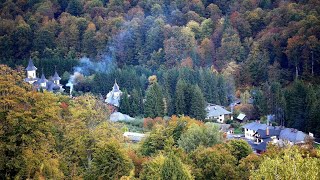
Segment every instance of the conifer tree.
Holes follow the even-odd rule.
[[[162,92],[160,85],[156,82],[155,82],[149,86],[146,93],[145,109],[144,107],[145,117],[149,117],[153,118],[158,117],[163,117],[164,115],[164,104]]]
[[[129,114],[131,110],[130,108],[130,104],[128,94],[126,90],[125,90],[121,96],[120,103],[120,112],[124,114]]]
[[[185,105],[186,101],[185,97],[184,93],[185,95],[185,90],[187,85],[184,81],[180,80],[179,80],[176,87],[175,104],[175,110],[176,114],[181,115],[186,113],[186,103]]]
[[[190,110],[189,114],[191,118],[192,117],[199,120],[204,120],[206,116],[205,104],[205,100],[203,95],[199,87],[199,86],[195,85],[197,86],[192,87],[192,93],[190,106]]]
[[[131,94],[130,101],[130,111],[129,115],[134,117],[142,114],[143,107],[142,100],[141,92],[139,89],[139,91],[135,89],[134,88]]]
[[[217,90],[220,104],[223,105],[227,105],[227,98],[226,98],[227,96],[225,87],[225,83],[223,78],[224,77],[220,76],[218,78],[217,86]]]

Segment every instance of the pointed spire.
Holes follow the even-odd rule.
[[[34,71],[38,69],[34,66],[32,59],[30,58],[32,57],[30,57],[28,65],[26,69],[28,71]]]
[[[116,78],[115,81],[113,88],[113,91],[116,91],[114,92],[119,91],[119,87],[116,81]]]
[[[61,79],[57,72],[56,67],[55,65],[55,73],[53,77],[54,82],[55,81],[57,81],[61,80]]]
[[[42,67],[42,72],[41,79],[40,77],[39,83],[46,83],[48,81],[45,76],[43,72],[43,68]]]

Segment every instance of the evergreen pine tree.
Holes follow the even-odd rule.
[[[149,86],[146,93],[146,98],[145,107],[144,111],[145,117],[149,117],[153,118],[158,117],[163,117],[164,115],[164,104],[162,92],[160,85],[156,82],[155,82]]]
[[[192,88],[192,93],[190,107],[190,111],[189,113],[190,117],[196,118],[196,119],[200,120],[204,120],[206,116],[206,112],[205,107],[206,103],[203,94],[198,86],[197,85],[195,86],[191,86]]]
[[[186,110],[186,105],[185,92],[187,85],[184,81],[180,80],[179,80],[176,87],[175,102],[175,113],[179,115],[185,114]]]
[[[121,96],[120,102],[120,106],[119,109],[121,113],[125,114],[129,114],[131,112],[130,108],[130,104],[128,94],[126,90],[125,90]]]
[[[306,120],[308,112],[307,111],[307,98],[308,88],[301,81],[297,80],[296,80],[291,88],[288,89],[285,94],[286,106],[286,117],[287,121],[286,126],[305,131]]]
[[[218,77],[217,86],[217,91],[219,99],[220,104],[223,105],[227,105],[227,96],[225,86],[224,78],[221,76]]]
[[[141,115],[142,111],[142,102],[141,91],[139,91],[135,89],[134,88],[131,94],[130,101],[131,106],[130,107],[130,116],[136,117],[135,116]]]

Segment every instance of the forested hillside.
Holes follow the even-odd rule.
[[[272,179],[317,180],[320,172],[320,151],[312,146],[312,142],[308,142],[302,147],[297,146],[282,148],[275,146],[268,146],[268,151],[260,156],[253,153],[249,144],[244,140],[226,140],[217,125],[200,121],[184,116],[172,116],[170,120],[160,118],[131,122],[142,127],[141,129],[149,134],[139,143],[132,143],[121,134],[129,129],[128,124],[109,121],[109,113],[107,105],[89,93],[78,97],[70,98],[64,95],[47,92],[32,91],[32,86],[23,81],[25,72],[21,69],[14,70],[4,65],[0,65],[0,179],[7,179],[109,179],[113,180],[156,179],[166,180],[175,179],[187,180],[198,179],[235,179],[239,180],[254,179]]]
[[[104,54],[109,54],[119,67],[126,65],[141,65],[150,69],[167,68],[182,66],[212,67],[220,73],[228,70],[237,75],[236,81],[238,86],[253,85],[260,85],[268,80],[286,83],[297,77],[309,80],[320,75],[319,56],[320,9],[318,0],[285,1],[281,0],[234,0],[230,1],[222,0],[217,1],[203,0],[177,0],[173,1],[159,0],[113,0],[109,1],[101,0],[84,1],[80,0],[70,0],[22,1],[2,0],[0,4],[0,52],[1,62],[12,66],[20,64],[26,64],[26,60],[31,57],[37,60],[36,64],[44,66],[46,71],[50,71],[48,64],[57,64],[65,71],[72,71],[73,60],[85,56],[89,57],[96,61],[101,61],[105,58]]]
[[[130,94],[134,91],[144,97],[148,86],[148,77],[155,74],[162,89],[161,94],[167,98],[167,115],[177,114],[177,92],[185,92],[190,95],[193,88],[199,87],[206,102],[225,105],[231,104],[235,98],[242,99],[243,104],[242,111],[251,112],[252,120],[273,113],[276,117],[277,123],[315,133],[320,135],[320,126],[318,122],[320,115],[317,110],[320,91],[318,87],[320,72],[320,19],[320,2],[316,0],[231,0],[212,1],[208,0],[177,0],[173,1],[161,0],[113,0],[109,1],[101,0],[86,1],[82,0],[68,0],[24,1],[0,0],[0,62],[11,66],[26,65],[29,58],[33,58],[36,66],[42,69],[47,76],[53,75],[55,64],[62,77],[62,83],[66,84],[70,79],[74,80],[76,92],[92,92],[104,96],[111,89],[114,79],[118,79],[119,85]],[[246,105],[248,97],[254,98],[254,107]],[[140,109],[131,114],[144,114]],[[190,113],[187,106],[181,112]],[[187,91],[181,84],[191,87]],[[176,92],[178,85],[183,90]],[[70,77],[75,71],[80,73]]]

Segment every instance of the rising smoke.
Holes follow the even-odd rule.
[[[112,57],[108,55],[105,55],[101,61],[97,62],[93,62],[90,58],[84,57],[80,59],[79,65],[73,68],[74,70],[74,72],[70,77],[66,86],[70,87],[70,97],[72,94],[72,92],[74,88],[74,85],[78,85],[76,84],[78,83],[80,78],[84,76],[88,76],[98,72],[101,73],[106,73],[110,72],[111,69],[115,68],[115,64],[112,60]]]

